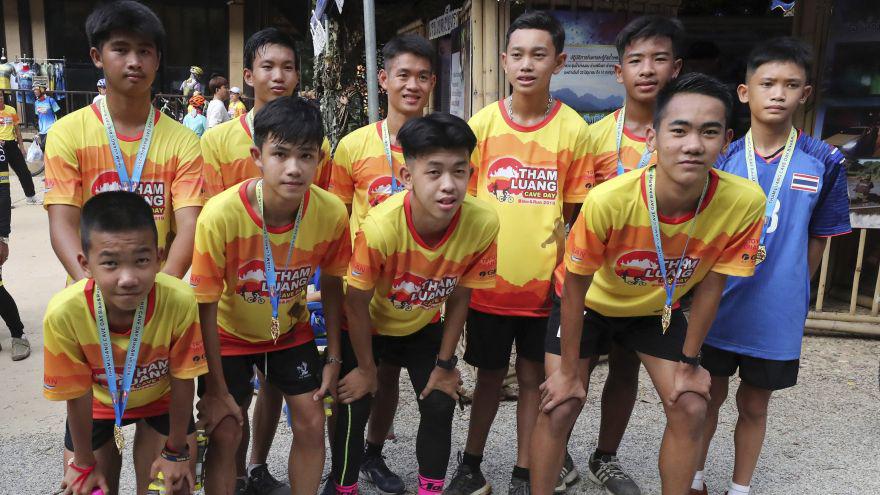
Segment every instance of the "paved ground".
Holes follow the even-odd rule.
[[[880,341],[875,340],[810,337],[806,339],[799,386],[778,394],[772,402],[768,438],[754,483],[754,494],[880,494],[878,360]],[[8,334],[0,329],[0,342],[5,348],[0,354],[0,456],[0,494],[44,495],[53,491],[60,481],[64,404],[47,402],[41,395],[42,350],[41,321],[48,298],[63,286],[64,274],[49,245],[46,215],[42,208],[24,205],[21,189],[13,177],[13,228],[10,259],[3,268],[4,283],[17,301],[33,348],[33,357],[15,364],[9,359]],[[625,468],[639,481],[645,494],[659,494],[656,454],[662,432],[663,417],[660,402],[643,372],[637,406],[620,454]],[[505,493],[515,453],[515,404],[503,403],[488,444],[484,469],[497,493]],[[402,380],[402,404],[395,429],[399,439],[385,448],[391,467],[403,476],[411,492],[415,493],[417,465],[413,454],[417,412],[407,379]],[[729,401],[723,410],[718,435],[710,453],[707,477],[711,493],[723,493],[732,468],[732,431],[735,420],[734,406]],[[601,365],[595,374],[588,404],[578,424],[571,449],[577,465],[583,469],[594,445],[598,420],[598,405],[596,400],[606,373]],[[291,438],[288,428],[281,427],[269,460],[275,476],[282,477]],[[455,413],[453,451],[463,447],[470,410]],[[133,493],[133,475],[130,464],[124,472],[122,493]],[[600,490],[586,481],[568,492],[600,495]],[[375,493],[371,487],[365,486],[362,493]],[[452,457],[449,472],[455,468]],[[125,459],[130,460],[130,447]]]

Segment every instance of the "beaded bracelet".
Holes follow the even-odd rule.
[[[189,453],[189,447],[190,446],[186,445],[185,452],[181,453],[175,451],[169,448],[167,442],[161,453],[161,457],[171,462],[184,462],[188,461],[192,458]]]

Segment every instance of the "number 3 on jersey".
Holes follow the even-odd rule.
[[[781,204],[781,200],[777,199],[772,215],[770,219],[770,225],[767,229],[766,233],[769,234],[773,233],[777,229],[778,225],[778,219],[779,221],[778,215],[780,210]]]

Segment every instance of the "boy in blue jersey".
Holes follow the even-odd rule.
[[[717,425],[718,411],[727,396],[729,379],[738,368],[741,381],[736,397],[739,414],[735,432],[735,466],[727,495],[747,495],[765,435],[768,406],[772,392],[793,386],[797,379],[804,323],[808,312],[810,280],[821,260],[826,238],[850,232],[844,157],[836,148],[798,132],[792,125],[793,115],[812,93],[808,80],[811,63],[811,51],[801,42],[792,38],[777,38],[757,46],[748,58],[746,81],[737,90],[740,101],[748,104],[751,112],[751,130],[719,158],[716,168],[757,181],[767,194],[766,218],[756,258],[758,265],[754,276],[749,278],[729,277],[715,321],[702,347],[702,364],[712,376],[702,459],[692,485],[691,495],[708,494],[703,478],[703,468],[708,447]]]

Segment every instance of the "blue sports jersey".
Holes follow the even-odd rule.
[[[800,134],[772,216],[768,221],[766,240],[767,258],[757,267],[753,277],[729,277],[716,318],[704,343],[721,349],[754,357],[775,360],[791,360],[800,358],[803,330],[809,304],[810,282],[807,253],[809,238],[840,235],[851,231],[844,156],[835,148],[817,139]],[[716,162],[716,168],[747,178],[748,172],[745,157],[745,139],[739,139]],[[760,186],[769,193],[782,153],[770,162],[756,154],[755,158]]]
[[[54,98],[45,95],[42,100],[37,100],[34,102],[35,112],[38,117],[38,126],[40,134],[46,134],[51,126],[57,119],[56,112],[60,111],[60,107]]]

